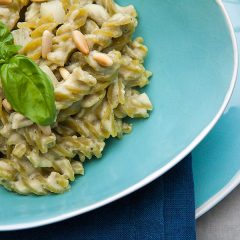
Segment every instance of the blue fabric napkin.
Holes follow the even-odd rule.
[[[0,233],[0,240],[95,240],[187,240],[195,240],[195,217],[194,194],[193,179],[192,172],[191,157],[189,156],[180,163],[169,172],[149,185],[138,191],[114,203],[94,211],[75,218],[47,226],[33,229],[20,231]]]

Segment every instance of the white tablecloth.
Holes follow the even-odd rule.
[[[240,240],[240,186],[234,191],[218,205],[200,218],[197,222],[197,240]]]

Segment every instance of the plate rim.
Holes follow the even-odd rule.
[[[126,189],[117,194],[91,205],[81,209],[69,212],[70,213],[61,214],[57,216],[42,220],[32,222],[16,224],[4,225],[0,225],[0,231],[9,231],[27,229],[38,227],[62,221],[88,212],[106,205],[132,193],[141,188],[145,186],[164,174],[178,163],[192,151],[205,137],[211,130],[213,128],[224,112],[231,98],[235,85],[237,79],[238,65],[238,51],[237,42],[235,34],[234,29],[229,16],[224,5],[223,6],[222,0],[215,0],[221,10],[226,21],[232,42],[233,50],[234,65],[233,69],[232,78],[228,90],[226,94],[223,102],[219,110],[215,116],[212,120],[198,135],[193,141],[174,158],[168,163],[163,167],[146,177],[142,180]]]
[[[218,204],[225,198],[234,190],[240,185],[240,170],[239,170],[233,174],[230,180],[221,187],[219,191],[215,192],[216,193],[212,195],[198,207],[196,207],[195,212],[195,218],[196,220],[202,216],[213,208]],[[236,81],[240,81],[239,79]],[[225,1],[223,0],[222,0],[223,2]]]
[[[196,210],[195,214],[195,218],[197,219],[199,218],[210,210],[223,200],[226,197],[240,184],[240,170],[237,171],[237,172],[231,179],[227,184],[225,184],[223,188],[210,198],[206,201],[199,207]]]

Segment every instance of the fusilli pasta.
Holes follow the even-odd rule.
[[[0,6],[0,20],[6,24],[12,31],[15,44],[21,45],[20,53],[25,55],[35,61],[48,76],[54,86],[57,115],[55,123],[51,126],[39,126],[19,113],[13,110],[1,90],[0,95],[0,151],[3,155],[0,159],[0,185],[11,191],[21,194],[29,194],[44,195],[50,193],[62,193],[70,188],[70,182],[74,180],[76,175],[84,175],[83,163],[87,159],[100,158],[105,145],[105,140],[111,137],[121,138],[124,134],[131,133],[132,125],[124,121],[124,117],[135,118],[147,118],[152,109],[152,105],[146,93],[142,93],[136,88],[142,88],[148,84],[151,73],[144,68],[144,59],[148,50],[140,37],[132,41],[132,35],[137,25],[137,12],[132,5],[125,7],[120,6],[112,0],[62,0],[30,2],[26,0],[14,0],[9,4]],[[47,32],[46,37],[48,41],[43,40],[43,35]],[[45,42],[49,44],[46,49]],[[20,10],[22,15],[20,19]]]

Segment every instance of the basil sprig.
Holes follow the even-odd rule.
[[[56,113],[54,94],[54,89],[51,81],[45,73],[41,70],[37,64],[25,56],[17,54],[20,47],[15,45],[14,44],[12,35],[5,25],[0,22],[0,76],[4,94],[8,101],[10,103],[14,110],[18,112],[40,125],[51,125],[55,121]]]
[[[13,36],[12,35],[6,26],[7,25],[4,25],[0,20],[0,42],[3,43],[8,43],[9,45],[14,44]]]

